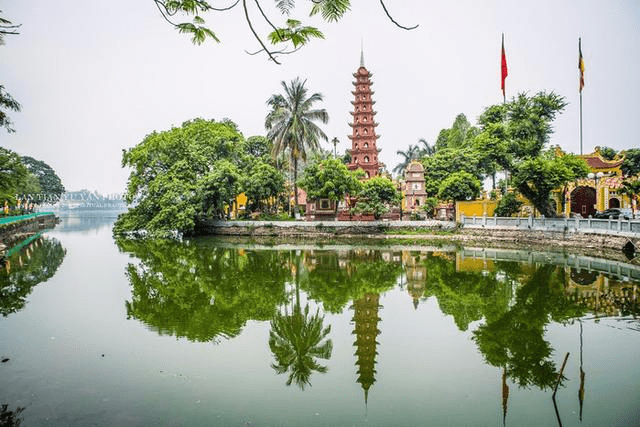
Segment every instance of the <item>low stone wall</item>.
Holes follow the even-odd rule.
[[[530,248],[550,250],[559,250],[570,249],[575,252],[594,255],[602,255],[603,251],[610,252],[607,256],[622,257],[622,248],[630,241],[639,249],[640,241],[623,235],[582,232],[567,232],[534,230],[458,227],[454,222],[434,221],[395,221],[391,222],[381,221],[346,222],[228,221],[210,221],[200,226],[199,233],[204,234],[226,236],[301,238],[313,241],[339,238],[352,239],[362,238],[386,241],[397,240],[418,242],[438,241],[442,243],[457,243],[463,245],[475,245],[487,247],[518,248]]]
[[[457,226],[454,222],[438,221],[383,221],[254,221],[207,221],[199,224],[197,228],[198,234],[255,236],[325,236],[348,235],[379,235],[396,230],[421,230],[427,231],[455,230]]]
[[[38,231],[55,226],[58,221],[54,214],[46,214],[26,219],[0,225],[0,254],[4,253],[4,251]]]

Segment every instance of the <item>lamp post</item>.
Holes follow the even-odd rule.
[[[596,210],[598,210],[598,201],[599,195],[598,186],[598,182],[603,176],[604,178],[604,174],[603,172],[599,172],[597,173],[590,173],[587,175],[589,179],[593,179],[594,180],[596,195]]]

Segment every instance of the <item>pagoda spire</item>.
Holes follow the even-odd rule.
[[[361,39],[361,54],[360,63],[360,67],[365,67],[364,60],[363,46],[363,42]]]
[[[378,175],[384,166],[378,159],[378,150],[376,145],[378,137],[375,130],[378,125],[374,120],[375,112],[373,109],[374,102],[371,96],[375,93],[371,90],[371,73],[364,67],[364,54],[363,47],[361,47],[361,59],[360,67],[353,75],[355,79],[353,83],[355,90],[351,93],[355,96],[352,102],[354,110],[350,113],[353,115],[353,122],[349,124],[352,128],[352,134],[348,136],[352,143],[351,152],[352,159],[348,166],[350,170],[362,169],[365,173],[365,180]]]

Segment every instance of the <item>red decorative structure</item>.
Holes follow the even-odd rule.
[[[349,136],[352,142],[351,157],[351,163],[347,164],[350,170],[354,170],[359,168],[364,170],[366,174],[366,180],[379,174],[381,169],[384,165],[378,161],[378,150],[376,144],[378,137],[375,132],[378,123],[374,122],[374,117],[376,113],[373,109],[373,104],[376,102],[371,99],[374,92],[370,90],[372,83],[370,79],[372,75],[364,66],[364,61],[363,52],[361,52],[361,59],[360,66],[357,71],[353,75],[356,79],[353,83],[356,89],[351,93],[356,97],[352,103],[354,106],[353,117],[353,121],[350,125],[352,128],[352,135]]]

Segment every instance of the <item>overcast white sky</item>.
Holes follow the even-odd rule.
[[[640,146],[640,0],[523,0],[499,1],[477,0],[387,0],[388,9],[401,24],[420,26],[411,32],[397,28],[387,19],[378,1],[352,0],[352,10],[337,24],[314,23],[323,29],[327,39],[314,42],[294,55],[281,57],[283,65],[270,63],[264,55],[250,56],[244,52],[258,49],[245,22],[242,7],[205,17],[223,42],[195,46],[163,21],[151,0],[0,0],[2,16],[22,25],[19,36],[6,36],[6,46],[0,46],[0,84],[24,106],[20,113],[10,113],[17,132],[11,135],[0,129],[0,145],[47,162],[58,172],[68,190],[88,189],[108,193],[124,191],[128,172],[120,166],[122,150],[136,145],[152,130],[166,130],[191,118],[221,119],[227,117],[236,122],[245,137],[264,133],[267,97],[281,90],[280,81],[303,77],[310,91],[323,93],[331,122],[324,128],[329,138],[339,137],[339,152],[349,147],[352,75],[359,65],[361,40],[364,44],[365,65],[373,74],[381,157],[390,171],[400,160],[396,153],[423,138],[433,143],[441,128],[450,127],[456,115],[463,112],[473,123],[486,106],[500,102],[500,37],[504,31],[508,66],[507,98],[524,91],[552,90],[565,97],[570,104],[556,122],[552,142],[571,152],[579,152],[578,36],[582,38],[586,85],[583,91],[584,153],[599,145],[622,149]],[[298,0],[306,8],[309,1]]]

